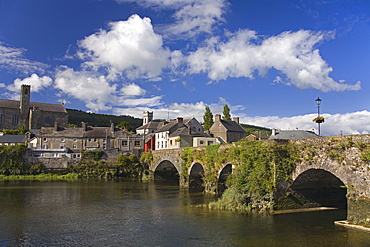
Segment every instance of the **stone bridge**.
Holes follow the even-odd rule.
[[[321,137],[317,138],[283,141],[266,141],[277,143],[288,143],[295,147],[299,156],[287,181],[276,181],[276,189],[285,193],[298,192],[298,199],[301,195],[316,202],[313,205],[347,208],[348,212],[348,220],[352,222],[370,226],[370,135],[354,135],[350,136]],[[153,162],[148,166],[154,175],[154,179],[179,179],[179,186],[190,187],[202,186],[206,192],[216,192],[223,191],[226,179],[238,166],[242,165],[240,161],[229,158],[225,158],[216,162],[208,162],[211,158],[205,157],[207,148],[201,148],[161,150],[153,151]],[[226,153],[232,148],[238,148],[238,144],[220,145],[216,152],[221,153]],[[187,155],[190,151],[193,155]],[[208,151],[208,155],[213,153]]]

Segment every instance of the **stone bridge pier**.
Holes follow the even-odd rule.
[[[149,170],[153,175],[154,179],[179,180],[179,186],[190,188],[203,188],[205,192],[216,193],[220,193],[224,191],[226,187],[225,184],[227,178],[232,172],[232,164],[227,162],[220,165],[215,169],[209,169],[211,168],[203,163],[205,162],[196,159],[192,160],[191,165],[187,167],[182,167],[183,160],[181,156],[185,149],[171,149],[169,150],[157,150],[153,151],[153,161],[149,166]],[[204,150],[204,148],[197,148],[200,150]],[[207,180],[211,180],[213,182],[207,182]],[[211,177],[213,179],[205,179]]]

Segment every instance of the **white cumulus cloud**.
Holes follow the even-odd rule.
[[[84,102],[88,108],[94,111],[107,110],[111,108],[109,105],[115,99],[116,85],[110,85],[106,78],[103,76],[97,76],[89,72],[83,71],[75,71],[71,68],[62,67],[56,72],[55,87],[59,89],[65,93]]]
[[[142,18],[137,15],[133,15],[126,21],[110,22],[110,30],[102,30],[85,38],[79,42],[80,51],[78,56],[87,61],[83,64],[94,69],[105,68],[109,74],[109,78],[113,78],[124,73],[126,77],[131,79],[142,78],[157,80],[161,74],[163,69],[169,65],[169,60],[171,53],[169,50],[163,47],[162,37],[154,32],[150,18]]]
[[[268,70],[275,69],[285,74],[287,80],[284,84],[291,84],[301,89],[314,88],[325,92],[330,91],[361,90],[361,81],[354,84],[346,84],[333,80],[329,75],[333,70],[319,54],[319,50],[314,48],[318,43],[333,36],[332,32],[317,32],[302,30],[295,32],[284,32],[279,35],[267,38],[261,41],[261,37],[257,36],[256,31],[246,30],[241,30],[236,33],[228,33],[229,38],[226,42],[222,42],[219,37],[213,37],[207,40],[206,44],[190,54],[188,58],[189,68],[188,73],[207,73],[209,78],[214,81],[225,80],[230,77],[238,78],[243,77],[254,79],[253,72],[258,71],[260,75],[264,75]],[[274,82],[283,82],[283,78],[277,77]]]
[[[325,118],[325,122],[321,124],[321,135],[328,136],[356,134],[366,134],[370,133],[370,111],[359,111],[343,114],[321,114]],[[250,124],[269,128],[273,128],[285,130],[293,130],[297,128],[303,130],[314,130],[317,134],[318,125],[312,121],[318,115],[314,114],[303,115],[290,117],[279,117],[275,116],[259,117],[246,117],[241,119],[242,123]]]
[[[31,91],[36,92],[38,92],[48,87],[52,84],[52,80],[50,77],[46,76],[40,77],[36,74],[32,74],[30,77],[23,79],[24,80],[18,78],[15,80],[14,80],[13,84],[8,85],[7,88],[10,91],[15,92],[19,92],[22,84],[31,85]]]

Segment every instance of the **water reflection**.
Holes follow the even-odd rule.
[[[271,216],[251,215],[240,214],[232,212],[212,211],[194,206],[216,200],[214,196],[206,195],[199,191],[179,188],[177,184],[129,181],[113,181],[49,182],[5,182],[0,185],[1,210],[0,215],[0,246],[191,246],[329,246],[366,246],[370,241],[370,233],[334,226],[333,221],[345,218],[346,212],[342,210]]]

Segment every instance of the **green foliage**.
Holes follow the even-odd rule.
[[[245,124],[240,124],[244,129],[246,132],[246,136],[251,135],[249,134],[254,134],[258,136],[259,134],[267,136],[270,136],[271,134],[271,129],[263,127],[251,125]]]
[[[29,174],[32,175],[36,175],[41,174],[46,172],[46,168],[44,164],[42,163],[38,163],[30,165],[29,170]]]
[[[41,173],[43,174],[31,175],[11,175],[7,176],[3,175],[0,175],[0,180],[26,180],[45,181],[58,181],[63,180],[61,181],[70,180],[76,180],[78,179],[78,175],[75,173],[60,174],[56,174],[46,173],[47,174]]]
[[[140,162],[144,164],[150,164],[153,160],[153,155],[151,151],[143,153],[142,153],[140,157]]]
[[[212,126],[214,122],[213,119],[213,115],[208,106],[206,106],[205,111],[205,115],[204,113],[203,119],[204,123],[203,121],[204,128],[205,130],[209,130]]]
[[[187,171],[191,164],[196,160],[203,164],[205,168],[204,186],[207,191],[214,191],[217,186],[218,172],[225,163],[233,164],[237,167],[228,178],[226,183],[229,188],[228,192],[230,194],[223,195],[219,201],[210,206],[221,209],[229,208],[234,206],[239,209],[265,211],[273,210],[273,195],[276,189],[276,186],[279,181],[291,179],[291,176],[295,163],[298,159],[297,149],[295,146],[287,144],[280,144],[273,142],[267,142],[259,141],[257,142],[242,142],[232,146],[218,145],[208,146],[203,150],[191,148],[185,148],[181,156],[182,160],[182,170]],[[229,198],[238,198],[235,202],[231,203]],[[187,179],[188,174],[185,173],[180,175]],[[241,202],[245,206],[239,206]]]
[[[325,119],[323,118],[325,117],[319,116],[315,118],[311,121],[318,123],[323,123]]]
[[[118,155],[116,165],[117,170],[116,171],[116,176],[122,177],[138,177],[142,174],[143,170],[144,170],[142,165],[140,163],[136,155],[132,154],[130,155]]]
[[[24,135],[28,131],[24,125],[20,125],[18,129],[14,130],[11,130],[5,129],[2,131],[4,134],[5,135]]]
[[[251,208],[248,206],[245,200],[246,199],[246,195],[234,188],[228,188],[230,189],[226,189],[222,196],[222,199],[214,202],[212,202],[206,205],[203,205],[211,209],[223,210],[234,211],[242,211],[240,212],[250,211]]]
[[[225,106],[224,104],[222,119],[225,120],[231,120],[230,110],[227,104]]]
[[[360,154],[360,157],[362,160],[367,162],[370,161],[370,150],[366,151],[365,151]]]
[[[81,156],[82,161],[83,160],[86,159],[90,159],[94,161],[100,161],[104,154],[104,151],[98,150],[90,151],[89,149],[88,151],[84,151]]]
[[[117,127],[128,131],[131,132],[133,131],[133,129],[130,124],[126,121],[123,121],[117,125]]]
[[[345,150],[354,146],[355,146],[355,144],[351,137],[346,137],[343,141],[339,142],[338,146],[342,149]]]
[[[8,175],[12,175],[27,174],[28,172],[28,167],[25,162],[23,158],[25,154],[27,149],[27,145],[25,144],[21,144],[23,145],[7,146],[0,146],[0,174]]]

